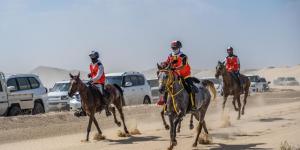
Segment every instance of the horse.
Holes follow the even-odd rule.
[[[239,81],[232,76],[229,72],[227,72],[224,62],[220,62],[219,60],[217,67],[216,65],[216,71],[215,76],[218,80],[219,76],[222,76],[223,80],[223,111],[225,108],[225,106],[228,96],[231,95],[233,96],[233,100],[232,103],[236,111],[238,111],[238,115],[237,119],[239,120],[241,116],[241,114],[244,115],[245,113],[245,106],[247,102],[247,98],[249,93],[249,89],[251,84],[250,80],[244,75],[240,74],[240,80],[244,81],[243,82],[242,89],[239,82]],[[241,96],[243,92],[244,94],[244,100],[243,104],[242,109],[241,111],[241,105],[240,94]],[[236,100],[238,104],[238,109],[236,106]]]
[[[206,134],[209,134],[206,126],[205,119],[205,115],[207,110],[210,103],[211,97],[210,91],[212,92],[215,99],[216,95],[216,90],[213,83],[210,81],[206,80],[202,82],[203,86],[199,87],[199,92],[195,94],[195,106],[197,107],[196,111],[188,112],[188,110],[190,103],[190,98],[189,94],[185,89],[182,82],[183,82],[179,75],[169,67],[163,67],[157,64],[158,69],[159,91],[162,93],[166,91],[168,92],[167,107],[168,114],[170,126],[170,145],[167,150],[171,150],[177,145],[176,136],[176,129],[179,123],[187,113],[192,113],[195,118],[199,121],[197,129],[197,134],[194,142],[193,147],[197,147],[199,136],[201,132],[202,128],[203,128]]]
[[[95,137],[96,140],[102,140],[106,138],[102,135],[102,132],[95,117],[95,115],[97,112],[101,113],[105,106],[103,97],[101,93],[96,86],[92,85],[88,86],[80,79],[80,73],[77,74],[79,75],[74,75],[70,74],[70,85],[69,89],[68,94],[71,97],[78,91],[81,98],[82,106],[82,108],[89,118],[89,122],[88,122],[86,139],[82,142],[86,142],[89,141],[89,134],[91,130],[92,121],[93,122],[97,129],[98,133]],[[123,125],[125,134],[129,136],[129,133],[125,123],[125,120],[122,107],[122,103],[124,99],[122,90],[118,85],[112,84],[114,85],[108,84],[106,86],[105,84],[105,89],[109,94],[108,100],[110,105],[109,109],[113,114],[115,124],[117,124],[120,128],[121,124],[118,120],[117,121],[115,108],[117,109],[120,115]]]

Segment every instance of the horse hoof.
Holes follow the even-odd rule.
[[[191,129],[189,130],[193,130],[194,129],[194,125],[192,124],[191,123],[189,128]]]
[[[235,111],[239,111],[239,109],[237,108],[235,108]]]
[[[180,130],[177,130],[177,133],[180,133]]]
[[[104,137],[106,136],[104,136],[101,134],[97,134],[99,133],[95,134],[93,139],[99,141],[107,139]]]
[[[174,146],[177,146],[177,141],[176,140],[172,142],[173,147]]]
[[[167,130],[171,129],[170,128],[169,125],[166,125],[165,128]]]
[[[89,141],[85,139],[80,141],[82,142],[80,143],[88,143]]]
[[[118,122],[116,123],[119,128],[121,125],[121,124],[122,123]]]
[[[195,143],[194,142],[193,147],[197,147],[197,143]]]

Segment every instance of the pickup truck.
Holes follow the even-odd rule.
[[[33,108],[32,109],[33,94],[23,94],[11,93],[10,91],[14,89],[14,87],[7,87],[5,77],[3,73],[1,71],[0,73],[0,116],[14,116],[26,113],[26,112],[30,112]]]

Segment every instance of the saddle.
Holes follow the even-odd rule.
[[[104,99],[104,98],[101,92],[98,88],[98,87],[90,83],[87,84],[87,85],[92,94],[94,99],[98,98],[96,97],[100,98],[100,103],[103,105],[107,105],[105,100]]]
[[[199,91],[198,87],[194,84],[199,84],[201,81],[195,77],[189,77],[189,81],[188,83],[185,79],[181,78],[183,79],[181,80],[185,89],[189,94],[189,98],[191,103],[189,105],[189,111],[192,107],[194,110],[195,106],[195,97],[196,93],[200,92]]]

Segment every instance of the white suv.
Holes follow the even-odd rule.
[[[32,94],[34,99],[30,99],[26,100],[26,104],[30,105],[31,110],[29,110],[33,115],[48,112],[48,108],[47,101],[48,100],[47,95],[47,88],[44,87],[38,76],[37,76],[33,74],[20,74],[16,75],[11,75],[6,77],[6,81],[7,87],[12,87],[11,91],[12,95],[13,93],[18,94]]]
[[[68,92],[70,85],[70,81],[59,81],[61,82],[56,82],[54,86],[50,90],[48,94],[48,105],[50,110],[70,110],[70,102],[71,98],[68,96]]]
[[[123,90],[124,93],[125,105],[147,104],[151,104],[152,102],[151,89],[144,75],[138,72],[124,72],[120,73],[114,73],[106,74],[106,83],[109,84],[116,84],[120,86]]]

